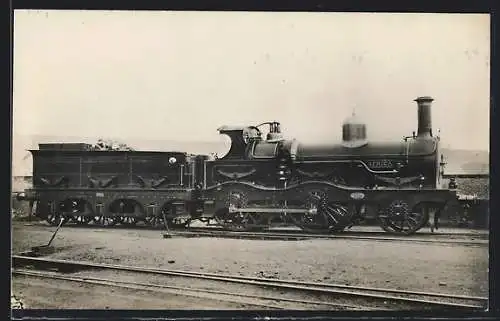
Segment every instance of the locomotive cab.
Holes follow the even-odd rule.
[[[231,145],[229,151],[223,157],[219,158],[225,160],[232,159],[239,159],[243,158],[249,145],[253,142],[262,140],[262,135],[258,128],[251,126],[247,126],[243,127],[239,126],[223,126],[218,129],[219,133],[223,135],[227,135],[231,141]]]
[[[282,187],[289,177],[291,173],[290,167],[293,162],[292,152],[293,148],[296,144],[294,140],[285,140],[282,135],[280,123],[276,121],[271,121],[260,124],[256,126],[244,126],[240,127],[230,126],[223,126],[218,129],[219,133],[228,136],[231,140],[231,146],[228,151],[224,156],[206,164],[206,172],[205,186],[215,185],[230,182],[243,182],[257,186],[265,186],[271,188],[277,188]],[[268,131],[261,130],[263,125],[268,125]]]
[[[265,159],[276,158],[279,154],[284,141],[281,131],[281,127],[280,123],[276,121],[262,123],[256,126],[237,127],[231,126],[223,126],[218,129],[219,133],[229,136],[231,140],[231,146],[229,152],[221,158],[222,160],[237,159],[244,159],[248,160],[255,159]],[[260,129],[264,125],[269,125],[269,129],[263,140],[264,135]]]

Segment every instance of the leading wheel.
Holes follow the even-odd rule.
[[[425,223],[425,214],[415,208],[411,208],[408,203],[403,200],[395,200],[386,208],[383,211],[379,216],[380,226],[388,233],[400,235],[411,235],[421,228]]]

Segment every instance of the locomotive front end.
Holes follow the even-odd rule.
[[[430,96],[416,98],[418,119],[417,132],[399,141],[387,142],[375,142],[368,139],[367,126],[355,114],[342,124],[342,142],[335,144],[299,144],[295,153],[291,185],[310,186],[310,192],[319,196],[318,204],[322,204],[318,212],[324,216],[324,221],[335,230],[341,230],[355,222],[368,219],[378,219],[385,230],[396,234],[411,234],[426,225],[431,217],[431,228],[445,205],[456,198],[454,190],[441,188],[440,181],[444,165],[439,152],[439,138],[433,135],[432,128],[431,109],[433,100]],[[293,198],[297,196],[292,194],[288,198]]]

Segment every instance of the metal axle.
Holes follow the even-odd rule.
[[[308,209],[301,209],[279,208],[241,208],[229,207],[229,213],[284,213],[309,214],[313,214],[313,215],[317,213],[317,209],[316,208]]]

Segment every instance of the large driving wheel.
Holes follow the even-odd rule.
[[[306,201],[306,213],[300,216],[300,220],[296,223],[299,227],[308,232],[315,233],[328,233],[343,230],[350,222],[350,212],[346,206],[332,202],[328,202],[328,197],[323,191],[312,191]]]
[[[330,232],[334,233],[337,232],[341,232],[347,227],[351,225],[352,218],[354,214],[354,210],[345,205],[336,203],[329,203],[326,210],[331,219],[336,219],[334,220],[338,223],[330,227]]]

